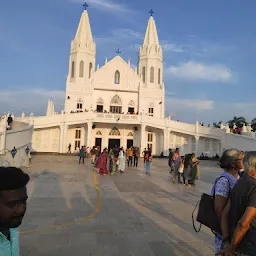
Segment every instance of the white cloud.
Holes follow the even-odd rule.
[[[47,90],[39,88],[32,89],[28,88],[21,90],[13,88],[8,91],[1,91],[0,94],[1,101],[0,102],[0,113],[5,112],[12,112],[16,115],[20,115],[22,111],[29,115],[32,112],[37,115],[44,115],[46,111],[48,99],[51,98],[53,99],[55,106],[55,110],[58,111],[62,110],[64,106],[65,91],[57,90]]]
[[[100,10],[112,12],[122,12],[122,13],[126,12],[131,12],[133,11],[124,4],[118,3],[118,1],[114,0],[87,0],[87,3],[93,7]],[[81,4],[84,3],[84,0],[71,0],[72,2],[81,3]]]
[[[209,100],[191,99],[182,99],[170,97],[167,97],[166,100],[166,107],[167,111],[171,111],[176,113],[181,111],[182,112],[188,111],[190,112],[191,111],[195,113],[203,113],[201,112],[212,110],[214,106],[214,101]]]
[[[163,51],[169,51],[173,52],[180,53],[184,52],[184,49],[180,46],[178,46],[175,44],[163,43],[165,44],[162,44]]]
[[[190,61],[177,66],[172,66],[167,69],[167,74],[169,74],[177,77],[182,79],[191,80],[202,80],[212,82],[219,82],[226,83],[231,81],[233,77],[233,75],[231,71],[227,66],[219,64],[209,65],[197,62]]]

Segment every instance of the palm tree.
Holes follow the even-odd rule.
[[[251,122],[251,127],[253,132],[256,132],[256,118],[254,118]]]
[[[222,125],[223,121],[219,121],[218,123],[214,122],[213,125],[213,127],[217,128],[221,128],[221,123]]]
[[[234,118],[232,120],[228,121],[229,127],[231,128],[235,125],[238,127],[244,127],[242,126],[247,125],[247,122],[245,118],[243,117],[238,117],[234,116]]]

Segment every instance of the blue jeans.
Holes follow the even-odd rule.
[[[151,163],[150,162],[146,162],[146,173],[149,173],[151,170]]]

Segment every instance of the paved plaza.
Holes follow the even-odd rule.
[[[70,156],[37,155],[32,158],[31,168],[26,171],[30,173],[31,181],[28,187],[29,200],[27,213],[21,228],[21,255],[28,256],[38,256],[42,255],[53,256],[121,256],[154,256],[187,255],[213,255],[213,236],[210,230],[203,228],[199,234],[194,232],[191,220],[192,211],[202,192],[210,192],[211,183],[220,171],[217,162],[205,161],[201,162],[201,180],[195,188],[188,189],[182,185],[172,184],[166,159],[154,159],[153,163],[152,176],[146,176],[141,158],[138,169],[130,168],[123,174],[118,174],[114,176],[100,176],[95,173],[88,158],[84,164],[79,165],[77,157]]]

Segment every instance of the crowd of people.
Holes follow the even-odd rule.
[[[184,156],[180,156],[180,149],[176,147],[176,150],[169,149],[169,156],[168,165],[171,167],[170,172],[173,178],[173,183],[177,183],[184,184],[184,186],[188,187],[195,186],[197,178],[198,179],[200,179],[200,173],[199,164],[200,162],[196,157],[194,153],[188,154]]]
[[[256,151],[247,152],[245,153],[236,149],[230,149],[225,151],[220,159],[219,163],[223,171],[215,180],[211,192],[211,197],[214,201],[214,205],[213,210],[217,217],[221,232],[215,232],[215,255],[237,256],[252,256],[256,255]],[[20,169],[13,167],[0,167],[0,246],[1,250],[0,255],[19,255],[19,247],[18,228],[21,224],[26,211],[27,193],[26,187],[29,181],[30,177]],[[99,154],[95,160],[95,167],[99,169],[100,174],[105,175],[110,172],[115,173],[118,169],[122,174],[125,169],[125,163],[126,161],[136,167],[136,161],[127,159],[126,155],[131,156],[131,151],[139,152],[139,148],[131,148],[124,152],[123,148],[116,147],[110,150],[105,149]],[[199,174],[198,165],[199,161],[195,158],[194,154],[189,154],[182,158],[178,148],[173,153],[170,149],[169,163],[173,177],[173,182],[180,181],[183,175],[183,182],[185,186],[193,184],[193,179]],[[144,150],[144,156],[145,166],[149,167],[152,159],[151,150]],[[90,151],[96,150],[95,147]]]
[[[132,146],[126,150],[121,147],[116,146],[113,148],[108,148],[110,149],[105,148],[101,153],[100,146],[93,146],[92,149],[86,146],[82,146],[79,151],[79,164],[84,163],[84,159],[90,157],[91,161],[95,168],[99,170],[99,175],[114,175],[118,172],[123,173],[125,172],[126,165],[129,167],[138,167],[139,160],[140,156],[140,148]],[[146,174],[151,175],[151,170],[152,166],[151,165],[153,156],[150,148],[147,151],[146,147],[142,153],[144,161],[144,166],[146,169]],[[71,144],[69,144],[68,149],[68,153],[71,153]]]

